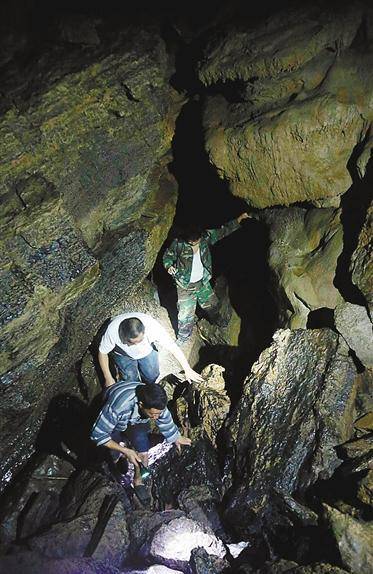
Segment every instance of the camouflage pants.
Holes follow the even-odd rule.
[[[218,299],[209,283],[204,284],[200,281],[195,283],[191,283],[187,289],[177,286],[178,304],[178,339],[187,339],[191,334],[193,329],[195,313],[197,302],[201,308],[207,312],[212,314],[217,312],[218,304]]]

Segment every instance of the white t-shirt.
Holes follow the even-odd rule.
[[[142,313],[134,312],[132,313],[124,313],[114,318],[110,323],[100,343],[99,350],[102,353],[107,354],[113,350],[117,346],[121,348],[128,355],[134,359],[140,359],[150,354],[153,349],[150,343],[157,342],[170,351],[175,344],[164,328],[153,318],[149,315]],[[138,318],[144,324],[145,330],[145,335],[143,341],[134,345],[123,344],[119,337],[119,326],[122,321],[128,318]]]
[[[191,272],[190,283],[193,283],[197,282],[201,280],[203,276],[203,266],[201,260],[200,253],[200,249],[197,250],[197,251],[193,253],[192,271]]]

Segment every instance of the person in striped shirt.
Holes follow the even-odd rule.
[[[170,412],[167,407],[167,394],[161,385],[147,384],[137,381],[132,382],[120,381],[108,388],[106,401],[92,429],[91,438],[99,446],[104,446],[110,449],[114,460],[118,461],[122,455],[135,466],[134,488],[143,486],[139,465],[140,461],[146,468],[148,464],[148,451],[150,447],[149,435],[150,431],[150,420],[154,420],[166,441],[175,444],[179,451],[182,445],[190,445],[192,440],[181,435],[173,420]],[[130,442],[131,447],[122,446],[123,439]]]

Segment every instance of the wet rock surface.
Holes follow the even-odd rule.
[[[105,5],[99,14],[64,13],[51,21],[48,36],[33,47],[24,29],[15,48],[14,37],[1,33],[0,195],[2,202],[0,251],[4,264],[0,272],[1,400],[1,487],[7,487],[0,501],[0,572],[34,574],[234,574],[238,573],[365,574],[371,568],[372,490],[371,240],[370,178],[372,141],[372,13],[366,2],[337,6],[332,10],[319,4],[272,11],[238,2],[215,9],[207,2],[198,6],[189,22],[178,19],[174,6],[161,25],[132,23],[128,7],[111,10]],[[146,510],[126,477],[114,476],[103,452],[90,443],[89,431],[103,400],[96,356],[101,327],[110,316],[134,309],[152,314],[174,336],[175,309],[161,307],[152,269],[175,215],[177,183],[179,190],[177,221],[198,218],[208,228],[254,205],[258,219],[235,234],[222,248],[215,286],[221,301],[222,326],[201,319],[184,350],[192,365],[205,366],[203,384],[184,383],[178,362],[161,348],[159,354],[161,370],[171,409],[182,433],[193,441],[179,453],[152,431],[150,505]],[[261,298],[261,288],[276,293],[277,313],[268,312],[269,298]],[[192,179],[177,166],[179,152],[186,153],[186,171],[198,174]],[[278,325],[277,310],[281,326],[293,328],[276,332],[273,343],[258,357]],[[266,264],[257,266],[250,252],[259,250]],[[202,163],[214,178],[199,177]],[[181,129],[189,121],[198,123],[198,129]],[[206,23],[197,22],[201,10],[207,13]],[[177,120],[182,104],[194,93]]]
[[[176,185],[167,168],[174,121],[180,105],[180,98],[168,83],[170,62],[163,42],[154,29],[132,31],[87,52],[73,49],[62,63],[60,59],[39,61],[38,66],[51,66],[31,95],[22,92],[23,103],[11,96],[0,120],[2,165],[0,171],[2,204],[2,237],[0,248],[5,263],[0,279],[3,291],[0,364],[3,386],[2,435],[7,446],[2,454],[2,474],[9,477],[24,460],[51,399],[59,390],[67,391],[65,373],[82,355],[105,320],[110,317],[115,306],[123,306],[124,295],[128,299],[148,274],[172,221],[176,199]],[[68,42],[72,42],[72,29],[70,25],[65,30]],[[16,87],[4,84],[10,95]]]
[[[232,487],[226,514],[233,528],[240,528],[241,524],[249,524],[265,514],[275,491],[300,498],[307,487],[320,478],[329,478],[341,463],[333,449],[348,438],[352,432],[352,412],[355,396],[355,370],[344,343],[330,330],[309,331],[305,330],[282,330],[275,333],[273,345],[261,355],[244,387],[243,397],[228,426],[235,445],[235,464],[238,477]]]

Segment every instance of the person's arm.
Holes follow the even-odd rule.
[[[132,449],[125,447],[121,446],[120,444],[116,442],[112,439],[102,445],[108,448],[119,452],[123,454],[128,460],[130,462],[136,466],[138,466],[138,462],[141,462],[141,459],[137,453],[137,452]]]
[[[98,446],[104,446],[113,450],[115,450],[121,453],[132,463],[136,465],[139,460],[140,460],[137,454],[134,450],[124,447],[119,444],[110,437],[118,422],[118,417],[115,411],[111,408],[110,404],[106,404],[102,409],[92,429],[91,438]],[[123,424],[123,428],[127,427],[125,421],[121,421]],[[128,421],[131,410],[128,411],[127,419]]]
[[[170,275],[174,275],[178,272],[175,266],[176,264],[176,243],[174,240],[169,247],[165,250],[163,257],[163,264],[165,268]]]
[[[186,378],[188,381],[203,382],[203,378],[195,371],[191,368],[184,354],[181,350],[168,334],[162,325],[152,317],[148,317],[146,321],[146,326],[147,332],[150,342],[157,341],[171,353],[180,364],[185,373]]]
[[[107,354],[100,351],[98,353],[98,358],[100,366],[104,376],[105,382],[105,387],[113,386],[112,385],[116,382],[112,375],[110,371],[109,364],[109,359],[108,354]]]
[[[186,379],[190,382],[194,381],[195,382],[203,382],[203,377],[191,368],[184,354],[177,344],[172,341],[171,340],[171,344],[167,348],[180,364],[185,373]]]
[[[174,422],[171,414],[167,406],[156,421],[157,426],[167,442],[175,444],[176,448],[180,453],[182,445],[191,446],[191,440],[187,437],[182,436]]]
[[[223,225],[219,228],[215,229],[208,229],[206,235],[207,235],[207,239],[210,244],[214,244],[235,231],[240,227],[240,223],[245,219],[253,217],[254,216],[246,212],[243,212],[235,219]]]

